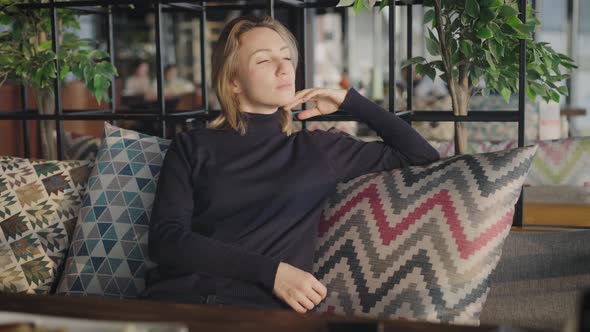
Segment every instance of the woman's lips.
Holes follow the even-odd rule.
[[[284,83],[282,84],[277,86],[278,90],[279,89],[287,88],[292,86],[292,83]]]

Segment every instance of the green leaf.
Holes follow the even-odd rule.
[[[483,96],[485,97],[489,96],[490,92],[491,92],[490,88],[486,88],[488,87],[484,88],[483,87],[482,92],[481,90]]]
[[[490,22],[496,18],[497,14],[496,12],[488,8],[482,8],[480,12],[480,21],[485,24],[486,24]]]
[[[569,62],[573,63],[574,61],[573,59],[564,54],[560,53],[558,53],[558,57]]]
[[[46,66],[45,67],[45,73],[47,77],[52,78],[56,78],[56,69],[55,64],[56,63],[52,62]]]
[[[540,84],[535,82],[531,82],[530,85],[530,86],[535,93],[542,96],[546,94],[546,88]]]
[[[535,92],[528,83],[525,88],[526,94],[528,98],[532,101],[535,101],[536,99],[537,94]]]
[[[444,64],[441,60],[438,60],[430,62],[430,66],[431,64],[433,68],[437,69],[442,72],[446,69],[444,69]]]
[[[47,40],[39,43],[39,50],[42,51],[50,50],[52,47],[52,42],[51,40]]]
[[[365,7],[364,4],[364,0],[356,0],[353,7],[355,15],[356,14],[357,14]]]
[[[95,90],[98,91],[104,91],[109,85],[109,80],[101,76],[96,76],[94,79],[93,85]]]
[[[510,26],[517,29],[523,25],[522,21],[516,16],[510,16],[512,17],[508,17],[504,22]]]
[[[486,51],[485,53],[485,57],[492,70],[492,71],[496,71],[496,66],[493,60],[492,56],[490,52]]]
[[[99,105],[101,102],[101,101],[103,93],[102,91],[96,91],[94,94],[96,99]]]
[[[499,60],[503,57],[503,53],[504,49],[503,48],[496,40],[492,39],[490,39],[489,42],[490,50],[493,56],[498,60]]]
[[[83,67],[83,77],[86,84],[89,85],[90,82],[94,74],[94,72],[93,67],[87,65]]]
[[[429,34],[430,35],[425,37],[426,39],[426,47],[428,51],[431,55],[436,56],[440,54],[440,49],[438,40],[435,35],[434,35],[430,29],[428,29]]]
[[[481,27],[477,32],[477,37],[484,40],[487,39],[492,38],[493,36],[493,34],[491,30],[490,29],[486,27]]]
[[[560,99],[560,97],[559,93],[558,93],[554,90],[550,90],[550,96],[551,100],[555,101],[553,102],[559,103]]]
[[[89,55],[90,57],[102,60],[102,59],[109,58],[109,54],[106,52],[102,50],[92,50]]]
[[[96,73],[107,77],[113,74],[112,70],[112,66],[109,62],[105,61],[102,61],[95,66],[95,71]]]
[[[541,76],[536,71],[532,70],[527,70],[526,74],[529,79],[533,80],[537,80],[541,78]]]
[[[559,86],[557,89],[560,94],[564,96],[570,95],[569,94],[569,92],[567,86]]]
[[[500,91],[500,93],[506,102],[509,103],[510,101],[511,92],[507,87],[503,87]]]
[[[436,70],[430,65],[424,65],[423,67],[423,71],[430,79],[434,81],[436,77]]]
[[[508,5],[504,5],[500,7],[499,11],[499,15],[503,17],[511,17],[518,16],[519,12],[514,8]]]
[[[60,79],[63,80],[68,72],[70,71],[70,67],[67,65],[62,65],[60,69]]]
[[[503,1],[499,0],[494,0],[489,3],[488,8],[492,9],[496,9],[502,6],[503,5]]]
[[[338,7],[349,6],[353,4],[355,0],[340,0],[338,4],[335,6]]]
[[[410,59],[407,59],[403,61],[402,62],[400,66],[402,67],[400,68],[406,67],[412,64],[422,63],[426,62],[426,59],[423,57],[417,56],[419,57],[414,57]]]
[[[432,9],[425,12],[423,20],[423,24],[426,24],[433,20],[435,16],[435,12]]]
[[[465,5],[465,10],[468,15],[474,18],[476,18],[479,16],[480,8],[479,4],[478,4],[477,0],[466,0]]]
[[[0,25],[8,26],[11,22],[12,24],[13,18],[11,16],[5,15],[0,13]]]
[[[417,63],[415,68],[416,74],[421,75],[421,76],[424,75],[423,66],[423,64],[419,63]]]

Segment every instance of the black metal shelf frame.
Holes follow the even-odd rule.
[[[306,41],[306,24],[309,15],[306,9],[335,7],[339,0],[271,0],[249,1],[245,4],[239,4],[231,0],[208,2],[203,0],[195,1],[153,0],[117,0],[61,1],[51,0],[47,3],[30,3],[17,5],[23,9],[32,10],[49,9],[51,17],[51,35],[53,50],[57,54],[59,46],[56,26],[58,8],[68,8],[95,14],[106,15],[108,31],[107,36],[108,51],[111,55],[111,62],[115,66],[114,59],[113,12],[131,10],[128,5],[134,5],[153,12],[155,16],[156,36],[156,56],[157,92],[159,108],[153,113],[135,114],[117,114],[114,101],[115,89],[114,76],[109,93],[110,101],[108,110],[63,110],[60,95],[61,86],[58,78],[54,80],[55,98],[55,115],[43,115],[31,112],[27,104],[26,87],[21,88],[21,100],[23,109],[0,113],[0,120],[22,120],[25,157],[30,158],[30,149],[28,120],[52,120],[56,122],[58,159],[63,160],[63,131],[62,120],[102,120],[109,121],[122,119],[151,120],[160,121],[162,125],[161,137],[167,137],[166,121],[182,119],[192,119],[203,122],[212,120],[218,114],[219,110],[209,110],[207,95],[207,85],[205,53],[206,49],[205,25],[208,11],[240,9],[265,9],[274,17],[274,8],[291,8],[289,15],[296,15],[298,32],[294,33],[299,40],[302,58],[297,72],[302,80],[298,89],[306,86],[306,69],[308,62],[305,56]],[[203,105],[201,109],[170,113],[166,108],[163,92],[162,33],[162,12],[195,11],[200,13],[201,90]],[[520,40],[518,110],[496,111],[474,110],[465,116],[456,116],[450,111],[417,111],[413,109],[412,75],[408,75],[406,85],[408,89],[406,104],[408,110],[397,114],[407,122],[416,121],[489,122],[518,122],[518,147],[524,146],[526,44],[524,40]],[[421,5],[423,1],[392,1],[395,5],[388,5],[389,17],[388,27],[389,43],[389,82],[388,91],[389,111],[394,113],[395,107],[395,21],[396,7],[407,6],[407,58],[412,58],[412,9],[414,5]],[[314,121],[349,121],[359,120],[349,114],[341,110],[330,115],[314,117]],[[516,207],[513,226],[522,226],[523,217],[522,191]],[[518,0],[521,20],[526,23],[526,0]],[[59,73],[59,63],[56,59],[56,68]],[[305,129],[305,121],[301,122]]]

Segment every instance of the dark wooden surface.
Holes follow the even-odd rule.
[[[293,311],[277,309],[270,310],[214,305],[196,305],[130,300],[122,300],[97,297],[85,297],[42,295],[26,295],[0,294],[0,311],[11,311],[92,319],[135,321],[155,321],[182,322],[188,326],[190,331],[279,331],[283,332],[294,331],[330,331],[327,326],[332,322],[371,322],[382,325],[382,331],[495,331],[496,327],[471,327],[389,320],[382,320],[348,317],[325,313],[314,313],[300,314]]]
[[[297,331],[335,331],[327,329],[329,324],[335,322],[373,322],[383,326],[372,331],[459,331],[463,332],[472,331],[525,331],[518,329],[512,330],[505,327],[494,327],[490,326],[472,327],[402,321],[397,320],[373,319],[357,317],[346,317],[334,314],[324,313],[314,313],[300,314],[294,311],[279,309],[270,310],[206,304],[198,305],[132,300],[122,300],[88,296],[84,297],[45,295],[26,295],[0,294],[0,311],[11,311],[62,316],[76,318],[133,321],[153,321],[182,322],[188,326],[191,332],[198,331],[278,331],[282,332]],[[339,331],[349,331],[340,327]]]

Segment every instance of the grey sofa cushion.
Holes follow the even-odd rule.
[[[567,321],[575,315],[583,288],[590,288],[590,230],[568,232],[512,232],[505,242],[501,259],[491,277],[492,285],[480,317],[481,324],[506,324],[525,327],[560,330]]]

